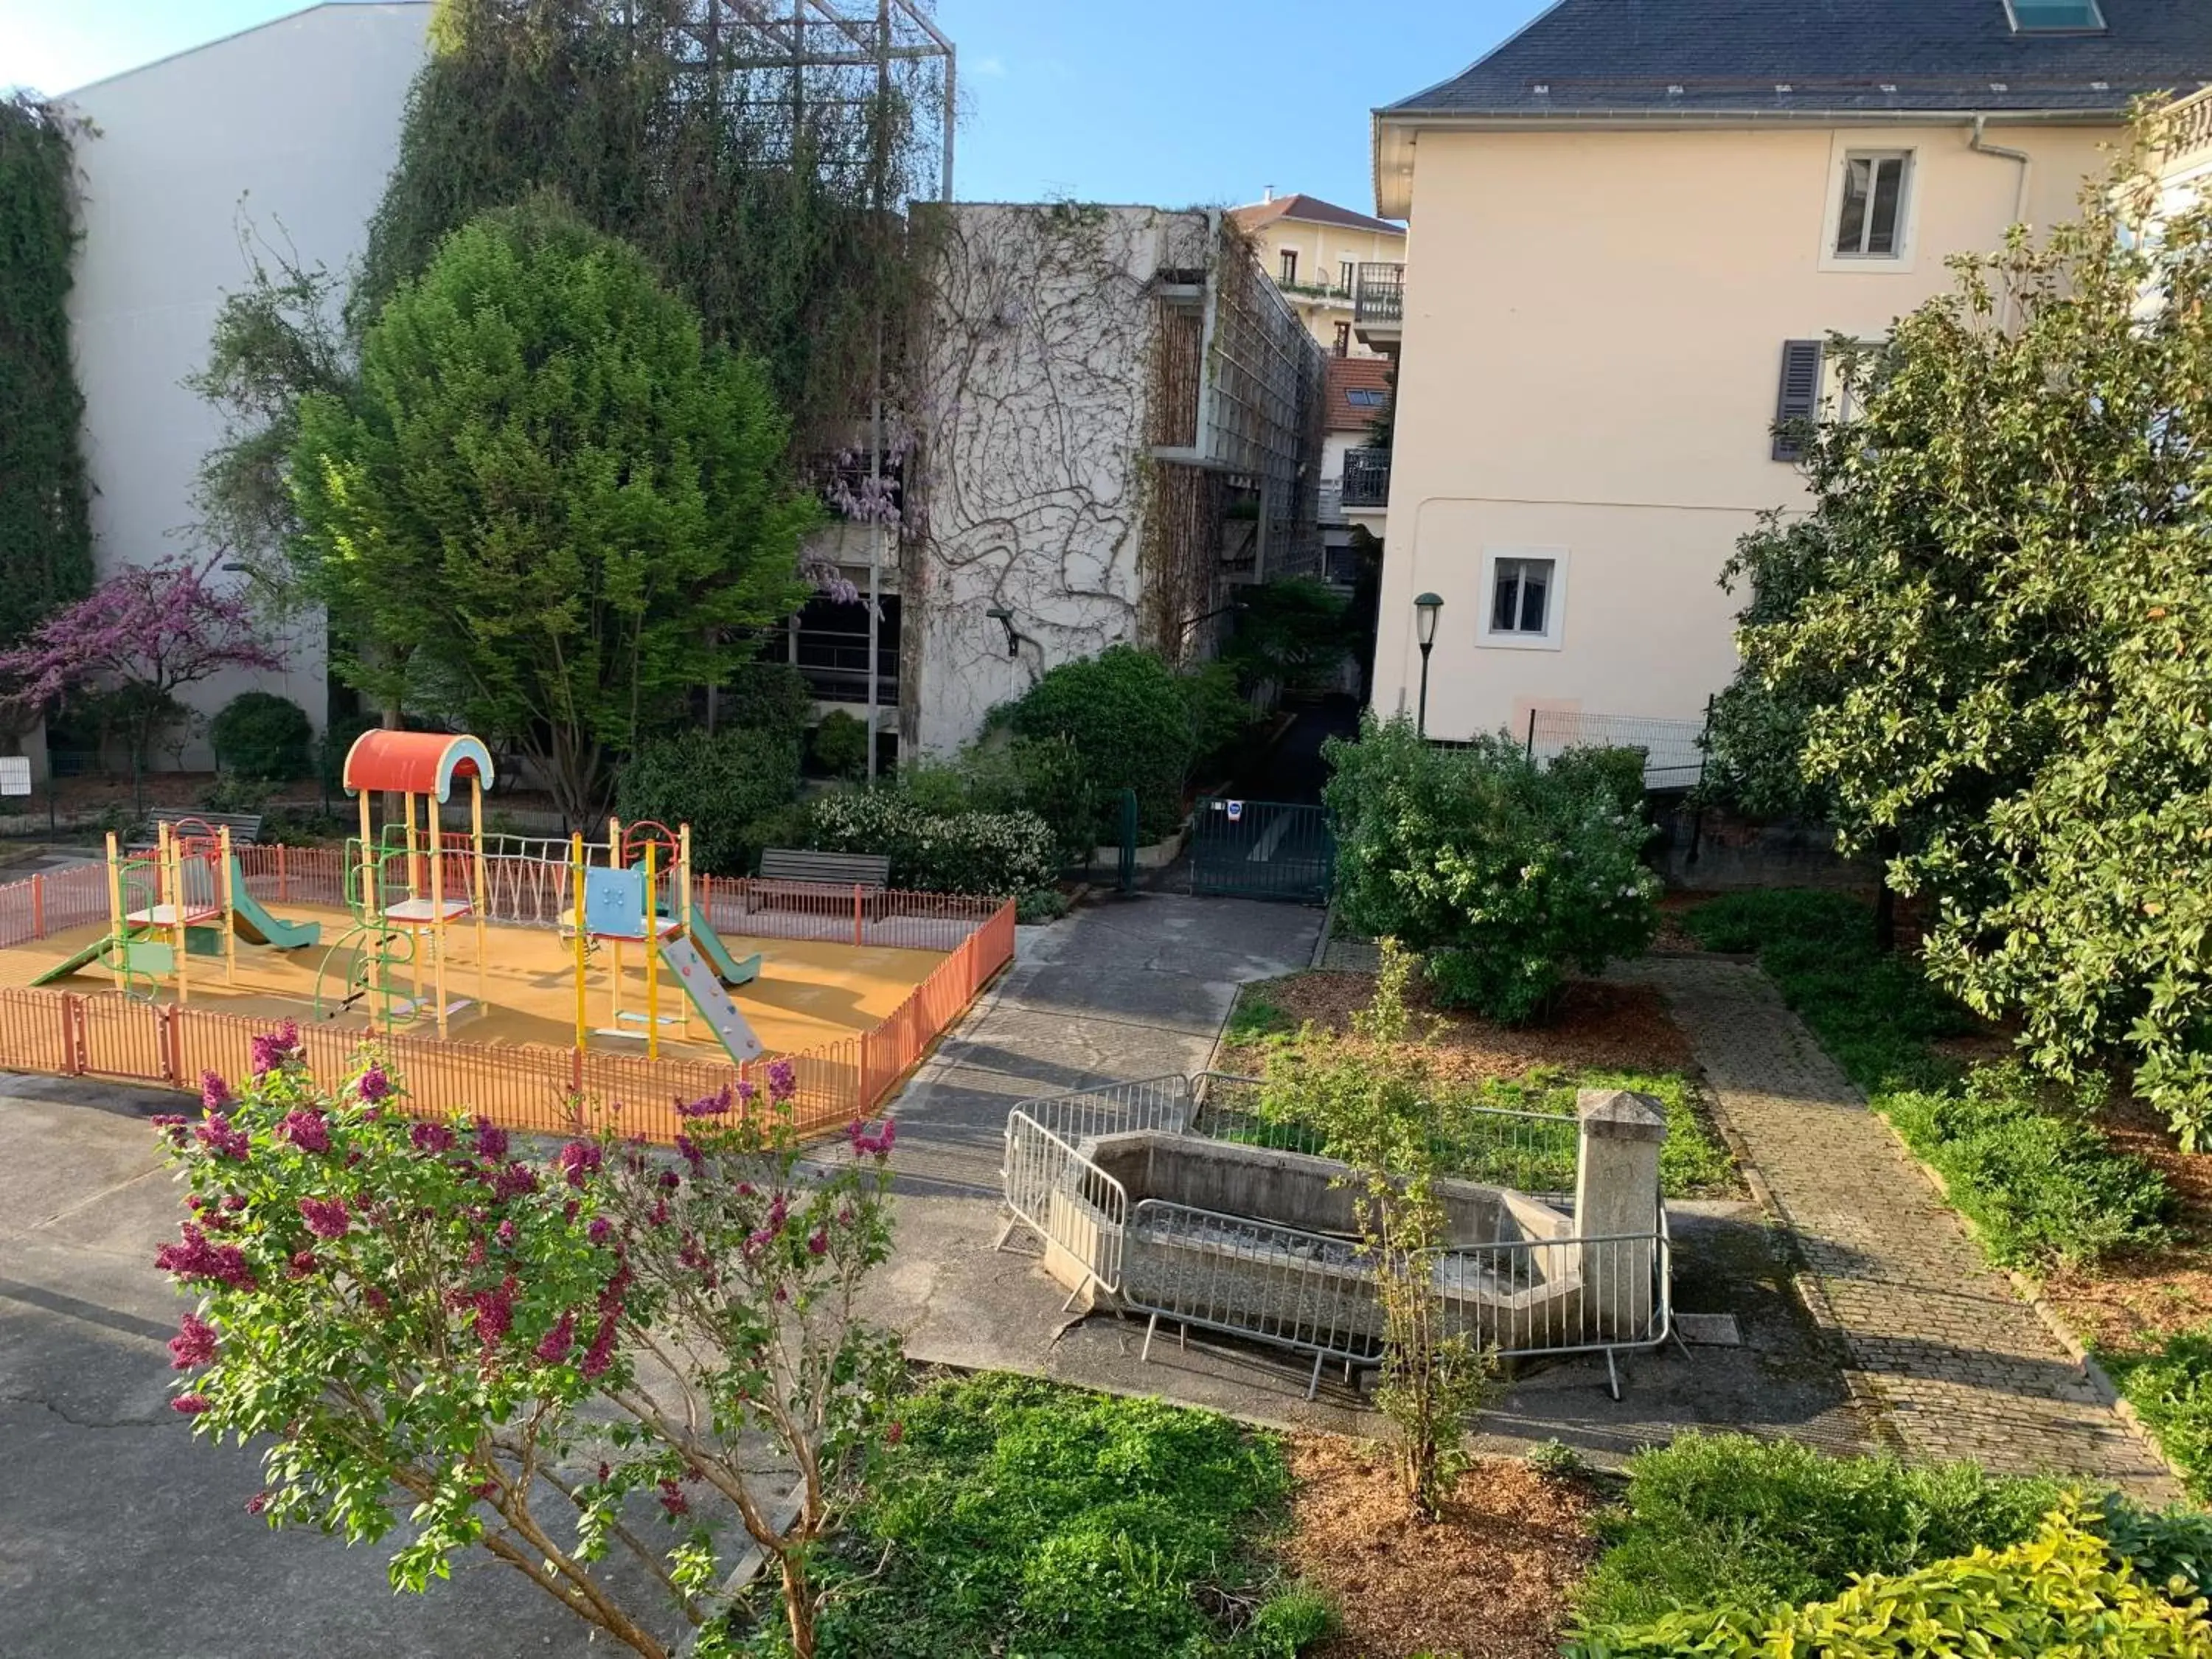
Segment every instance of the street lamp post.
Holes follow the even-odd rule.
[[[1425,737],[1425,708],[1428,688],[1430,659],[1435,637],[1438,616],[1444,602],[1438,594],[1431,592],[1420,594],[1414,600],[1417,615],[1417,636],[1421,660],[1421,666],[1417,717],[1417,734]]]

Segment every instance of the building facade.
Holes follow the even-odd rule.
[[[1412,216],[1403,307],[1358,319],[1371,343],[1400,356],[1373,704],[1382,715],[1413,708],[1420,678],[1414,598],[1440,596],[1427,703],[1428,732],[1455,740],[1488,729],[1605,730],[1613,717],[1695,721],[1735,670],[1732,598],[1717,582],[1735,541],[1766,512],[1802,509],[1808,495],[1776,420],[1816,414],[1827,393],[1829,337],[1881,337],[1898,316],[1951,286],[1948,255],[1995,249],[2014,222],[2039,228],[2072,215],[2084,185],[2104,175],[2136,95],[2212,81],[2212,10],[2179,0],[2008,6],[2008,0],[1941,0],[1880,7],[1881,27],[1841,9],[1796,13],[1756,0],[1565,0],[1464,74],[1375,114],[1377,211]]]
[[[425,0],[324,4],[76,90],[59,101],[94,124],[76,149],[82,187],[82,235],[69,310],[84,404],[83,434],[99,573],[175,556],[217,562],[225,553],[198,536],[193,495],[203,459],[225,437],[217,412],[184,383],[205,366],[211,331],[227,292],[242,289],[264,246],[301,266],[340,271],[358,254],[396,154],[407,88],[424,60],[432,6]],[[282,644],[290,666],[283,674],[227,674],[185,690],[189,703],[210,714],[245,689],[267,689],[299,702],[319,729],[327,708],[325,649],[317,621],[297,622]]]
[[[1254,240],[1261,264],[1322,348],[1337,356],[1364,356],[1375,355],[1353,328],[1356,300],[1362,283],[1387,285],[1399,280],[1405,265],[1406,233],[1401,226],[1302,194],[1277,197],[1270,188],[1264,201],[1231,210],[1230,219]]]

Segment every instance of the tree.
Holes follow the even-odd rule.
[[[1382,723],[1367,715],[1356,744],[1333,738],[1323,750],[1334,769],[1323,795],[1335,822],[1339,912],[1352,927],[1428,954],[1428,973],[1440,1004],[1472,1008],[1504,1024],[1529,1023],[1549,1012],[1571,967],[1595,973],[1611,957],[1640,953],[1656,933],[1658,880],[1638,861],[1651,828],[1621,799],[1625,769],[1640,796],[1642,765],[1623,768],[1601,751],[1572,751],[1542,767],[1501,732],[1451,751],[1429,744],[1404,715]]]
[[[82,599],[46,617],[20,645],[0,653],[0,704],[33,720],[51,713],[73,693],[109,693],[126,732],[135,770],[143,771],[154,736],[175,715],[175,691],[228,669],[274,672],[283,668],[283,659],[263,641],[251,609],[238,593],[217,591],[210,581],[215,568],[170,559],[152,566],[126,566]]]
[[[1828,805],[1846,847],[1881,851],[1889,888],[1927,900],[1929,970],[1981,1013],[2021,1021],[2027,1054],[2047,1073],[2077,1081],[2097,1074],[2115,1049],[2134,1062],[2137,1084],[2192,1146],[2212,1123],[2212,973],[2202,953],[2212,905],[2212,637],[2202,625],[2212,573],[2206,434],[2212,431],[2212,244],[2203,209],[2180,214],[2148,240],[2140,154],[2084,194],[2082,213],[2037,245],[2018,230],[1997,254],[1958,261],[1955,289],[1901,320],[1884,348],[1845,356],[1854,416],[1803,434],[1814,511],[1802,525],[1765,525],[1741,544],[1730,576],[1751,585],[1755,607],[1739,630],[1743,706],[1773,710],[1765,769],[1778,749]]]
[[[702,343],[697,316],[662,288],[637,251],[592,230],[552,199],[539,198],[457,231],[418,281],[401,286],[363,340],[360,398],[308,397],[291,471],[313,590],[330,605],[337,636],[357,645],[339,666],[352,683],[392,703],[435,711],[515,745],[532,760],[571,823],[593,817],[609,795],[610,762],[673,716],[693,686],[715,684],[750,653],[733,637],[787,616],[803,592],[793,577],[799,544],[821,509],[779,482],[786,429],[756,362]]]
[[[220,1077],[205,1079],[200,1117],[156,1120],[188,1186],[191,1218],[155,1261],[199,1301],[170,1346],[184,1380],[173,1405],[202,1435],[263,1437],[265,1487],[246,1504],[276,1525],[308,1523],[359,1544],[400,1534],[389,1569],[394,1588],[420,1593],[477,1547],[636,1654],[668,1656],[672,1619],[701,1631],[701,1653],[725,1650],[714,1589],[726,1574],[732,1533],[743,1533],[780,1571],[793,1646],[811,1656],[820,1598],[810,1563],[866,1485],[880,1446],[898,1436],[889,1407],[902,1370],[896,1340],[854,1316],[860,1283],[889,1253],[887,1157],[893,1133],[851,1129],[848,1158],[804,1173],[788,1104],[797,1085],[788,1062],[770,1066],[765,1098],[744,1085],[680,1107],[685,1132],[666,1156],[612,1132],[571,1139],[545,1163],[515,1157],[505,1132],[484,1120],[410,1121],[397,1080],[371,1060],[334,1094],[315,1085],[289,1027],[255,1040],[253,1075],[234,1096]],[[603,1564],[618,1551],[666,1592],[667,1606],[639,1596]],[[782,1461],[775,1474],[759,1473],[762,1439]],[[641,1510],[667,1528],[660,1543],[641,1528]]]

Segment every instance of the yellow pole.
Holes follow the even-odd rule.
[[[432,919],[431,925],[432,947],[434,952],[434,977],[438,1033],[442,1039],[447,1031],[446,957],[447,930],[443,905],[441,805],[434,792],[427,797]]]
[[[619,937],[612,939],[613,955],[613,972],[611,988],[611,1028],[620,1030],[622,988],[626,969],[623,944]],[[621,840],[621,822],[617,817],[609,818],[608,863],[611,869],[626,868],[626,863]]]
[[[656,844],[648,840],[644,851],[644,925],[647,940],[646,962],[647,1054],[649,1059],[658,1059],[659,1000],[659,927],[654,885]]]
[[[416,862],[418,853],[416,795],[410,791],[405,794],[405,839],[407,884],[408,895],[411,898],[420,896],[419,873]]]
[[[170,826],[164,823],[161,834],[161,854],[163,884],[167,886],[175,952],[173,968],[179,1006],[188,1000],[187,951],[183,899],[179,844]]]
[[[219,879],[224,926],[226,984],[235,985],[236,928],[233,856],[229,827],[226,823],[219,830],[219,852],[222,862]]]
[[[478,1014],[488,1011],[487,969],[488,956],[488,873],[484,843],[482,777],[472,773],[471,780],[475,884],[475,925]]]
[[[359,902],[364,911],[368,904],[370,895],[369,882],[372,872],[370,860],[372,854],[371,810],[368,793],[365,787],[359,794],[359,816],[362,866]]]
[[[584,924],[584,843],[580,831],[572,835],[571,860],[573,911],[572,940],[574,959],[574,970],[576,1048],[580,1051],[586,1047],[587,1008],[586,1004],[587,944]]]
[[[109,961],[118,993],[127,988],[128,927],[124,904],[120,854],[117,835],[110,830],[106,837],[112,934],[114,941]]]

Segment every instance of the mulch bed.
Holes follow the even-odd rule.
[[[1292,1569],[1336,1597],[1343,1620],[1342,1633],[1313,1651],[1316,1659],[1553,1659],[1565,1620],[1566,1595],[1597,1553],[1587,1520],[1598,1501],[1577,1483],[1545,1479],[1518,1462],[1484,1459],[1463,1476],[1441,1521],[1421,1522],[1401,1492],[1385,1449],[1334,1437],[1304,1434],[1289,1437],[1288,1453],[1297,1486],[1291,1502],[1291,1531],[1281,1551]]]
[[[2100,1117],[2101,1125],[2113,1145],[2160,1170],[2179,1200],[2172,1224],[2181,1242],[2166,1250],[2103,1262],[2090,1275],[2056,1270],[2046,1281],[2046,1291],[2078,1334],[2103,1346],[2148,1346],[2161,1337],[2212,1320],[2212,1154],[2179,1152],[2159,1114],[2140,1101],[2119,1092]]]
[[[1438,1078],[1474,1081],[1486,1078],[1516,1078],[1537,1067],[1687,1071],[1692,1064],[1689,1046],[1665,1010],[1662,996],[1650,987],[1577,980],[1568,984],[1557,1014],[1542,1026],[1507,1028],[1463,1012],[1436,1010],[1418,982],[1408,990],[1419,1024],[1435,1024],[1424,1046],[1425,1054]],[[1287,977],[1254,988],[1297,1021],[1335,1032],[1347,1029],[1350,1015],[1371,1000],[1376,981],[1373,975],[1318,970]]]

